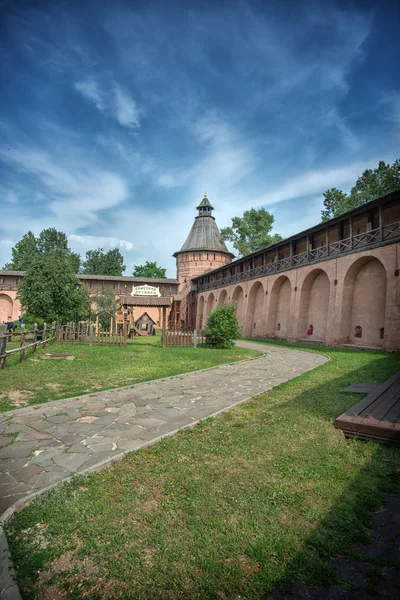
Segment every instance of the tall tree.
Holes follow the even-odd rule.
[[[157,278],[166,278],[166,269],[158,266],[156,262],[152,262],[146,261],[145,265],[135,265],[133,273],[133,277]]]
[[[90,250],[86,252],[86,259],[83,263],[82,269],[82,273],[87,274],[117,276],[121,276],[125,269],[124,258],[118,248],[111,249],[107,252],[104,252],[103,248],[98,248],[94,250]]]
[[[33,233],[30,231],[24,235],[20,241],[12,248],[12,257],[11,262],[7,263],[4,267],[5,270],[10,270],[23,271],[27,270],[37,256],[38,254],[37,240]]]
[[[88,307],[88,297],[86,292],[79,284],[71,264],[70,258],[66,253],[59,250],[53,253],[41,253],[28,268],[22,283],[18,291],[18,298],[20,299],[23,310],[46,321],[56,320],[60,322],[75,321],[87,317]]]
[[[252,208],[244,212],[243,217],[236,217],[232,218],[232,226],[221,229],[221,237],[226,241],[230,241],[241,256],[247,255],[284,239],[278,234],[271,234],[274,221],[274,216],[264,208],[256,209]]]
[[[12,250],[12,258],[11,262],[5,265],[5,269],[12,270],[27,270],[39,256],[54,254],[64,254],[69,260],[74,272],[78,273],[80,265],[80,256],[68,247],[68,240],[65,233],[58,231],[54,228],[43,229],[37,238],[30,230],[15,246]]]
[[[397,189],[400,189],[400,159],[396,159],[392,165],[383,161],[379,161],[377,168],[365,170],[351,190],[349,194],[335,188],[328,189],[324,194],[323,209],[321,215],[323,221],[333,218]]]

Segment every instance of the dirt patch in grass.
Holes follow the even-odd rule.
[[[75,356],[65,353],[47,353],[45,354],[44,354],[40,357],[42,360],[59,359],[71,360],[75,360]]]
[[[2,399],[6,400],[7,398],[11,406],[20,407],[27,405],[30,399],[34,398],[34,393],[30,391],[26,390],[12,391],[11,390],[6,393],[0,394],[0,400]]]

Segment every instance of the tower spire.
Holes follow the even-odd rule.
[[[209,201],[207,197],[207,193],[205,192],[202,200],[198,206],[196,207],[199,212],[199,216],[212,216],[212,212],[214,208]]]

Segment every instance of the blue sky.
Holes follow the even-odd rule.
[[[168,268],[168,276],[175,276],[175,262],[171,255],[182,246],[196,213],[194,208],[207,190],[220,228],[249,207],[265,207],[276,215],[275,231],[288,236],[319,222],[323,191],[332,186],[348,190],[365,168],[376,165],[379,159],[391,161],[400,156],[400,78],[398,69],[400,12],[399,1],[328,2],[269,1],[257,2],[181,2],[85,1],[76,2],[0,0],[0,266],[9,260],[11,247],[29,228],[36,233],[50,225],[67,232],[72,248],[84,255],[88,248],[120,246],[130,276],[134,265],[153,259]]]

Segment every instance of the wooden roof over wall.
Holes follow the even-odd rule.
[[[129,306],[154,307],[168,307],[172,305],[172,301],[170,297],[144,296],[121,296],[121,304]]]

